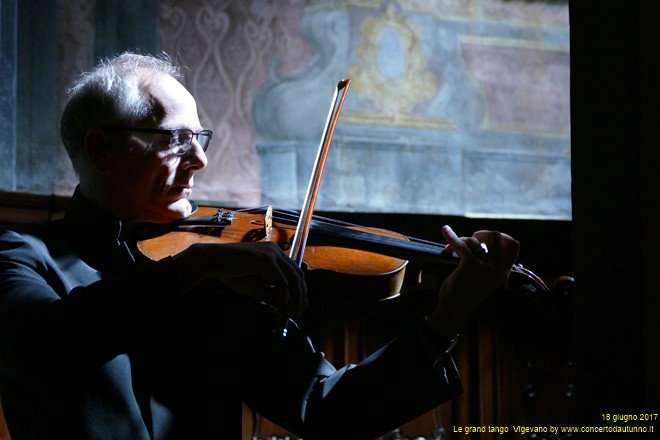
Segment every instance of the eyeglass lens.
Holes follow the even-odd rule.
[[[173,131],[170,144],[170,148],[173,154],[180,155],[187,154],[192,144],[193,138],[195,135],[203,151],[206,151],[209,145],[212,134],[209,130],[204,130],[196,134],[188,129],[178,129]]]

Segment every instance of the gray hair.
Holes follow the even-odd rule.
[[[139,54],[131,52],[125,52],[114,57],[100,60],[99,64],[90,71],[82,73],[69,90],[69,97],[61,121],[61,133],[62,139],[76,172],[80,173],[84,164],[83,146],[86,134],[92,128],[113,125],[131,125],[151,115],[153,104],[140,87],[140,82],[146,71],[153,73],[164,73],[180,81],[182,77],[179,67],[173,64],[171,58],[164,53],[157,56]]]

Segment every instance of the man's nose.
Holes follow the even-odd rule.
[[[194,139],[192,143],[191,147],[187,153],[183,157],[183,161],[185,162],[185,166],[189,168],[193,167],[197,169],[203,169],[207,165],[208,161],[206,154],[197,140],[198,139]]]

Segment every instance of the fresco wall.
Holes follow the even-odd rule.
[[[57,138],[57,124],[67,83],[97,58],[131,47],[150,52],[164,50],[186,67],[185,84],[197,98],[202,123],[215,132],[208,165],[196,181],[194,197],[242,207],[270,204],[284,208],[300,208],[336,83],[350,77],[351,84],[328,158],[316,209],[385,212],[409,212],[510,217],[571,218],[568,6],[566,1],[440,0],[286,1],[157,0],[131,2],[104,0],[72,0],[55,2],[18,2],[18,36],[27,34],[57,46],[46,51],[49,70],[58,79],[41,86],[54,102],[43,108],[52,122],[41,125],[45,135],[31,142],[28,157],[21,157],[20,149],[3,140],[2,151],[15,159],[14,178],[0,178],[2,189],[70,194],[76,181]],[[40,20],[56,29],[25,29],[21,7],[27,3],[49,3],[53,9]],[[33,42],[28,51],[17,50],[17,90],[21,90],[21,69],[35,71],[35,60],[44,59],[43,48]],[[45,164],[57,173],[40,173],[31,168],[46,148],[53,159]],[[16,137],[23,140],[29,129],[18,127]],[[18,38],[18,49],[26,46],[27,37]],[[55,39],[47,40],[47,32],[55,32]]]

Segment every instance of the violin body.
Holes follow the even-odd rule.
[[[337,299],[383,300],[397,296],[401,291],[408,261],[383,254],[340,245],[342,240],[311,232],[307,242],[302,266],[306,273],[306,279],[313,292],[315,284],[327,290],[335,285]],[[201,206],[186,220],[165,227],[167,232],[161,234],[158,227],[152,230],[151,236],[138,242],[140,252],[151,259],[156,260],[175,255],[196,243],[225,243],[271,241],[275,243],[285,252],[289,250],[296,231],[296,224],[281,217],[273,219],[270,207],[251,211],[234,211],[227,209]],[[406,239],[402,235],[389,231],[358,226],[349,226],[357,234],[373,234],[400,240]]]

